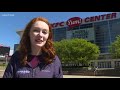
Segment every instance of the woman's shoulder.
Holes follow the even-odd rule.
[[[9,61],[13,62],[18,61],[19,57],[20,59],[20,55],[19,51],[15,51],[13,55],[11,56],[11,60]]]
[[[61,62],[58,56],[56,55],[54,58],[53,62],[56,64],[60,64]]]
[[[20,52],[19,51],[15,51],[13,55],[11,56],[15,57],[19,57],[20,56]]]

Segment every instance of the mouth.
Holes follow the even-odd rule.
[[[35,38],[35,42],[38,43],[42,43],[43,41],[44,40],[36,39]]]

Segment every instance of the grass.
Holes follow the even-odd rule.
[[[0,70],[5,70],[6,66],[0,66]]]
[[[7,65],[3,64],[0,64],[0,70],[5,70],[5,69]]]

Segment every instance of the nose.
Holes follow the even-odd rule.
[[[36,35],[42,37],[43,35],[42,31],[41,31]]]

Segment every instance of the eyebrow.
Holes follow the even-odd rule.
[[[50,32],[49,31],[48,29],[42,29],[37,27],[33,27],[33,31],[34,29],[43,30]]]

